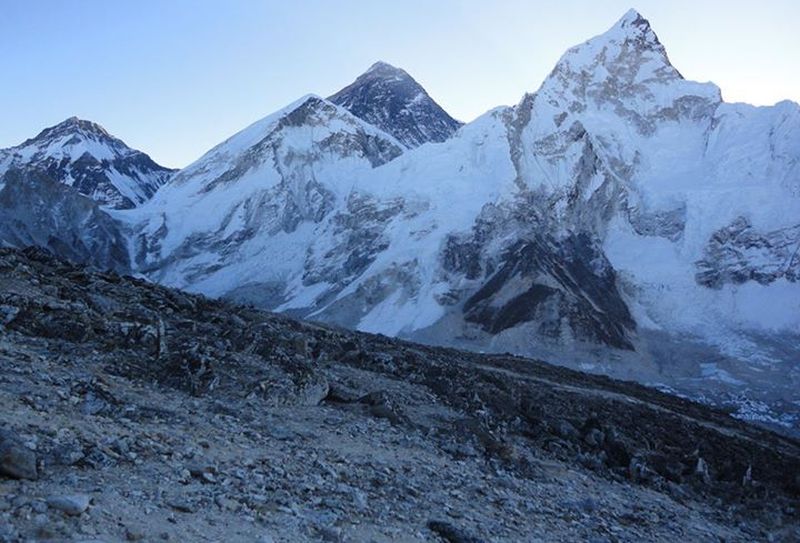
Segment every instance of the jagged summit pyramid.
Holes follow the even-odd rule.
[[[721,93],[716,85],[685,80],[680,73],[671,63],[665,49],[647,20],[635,10],[630,10],[607,31],[569,49],[559,60],[536,94],[527,99],[527,105],[537,110],[527,112],[542,130],[551,130],[554,126],[549,120],[557,116],[560,122],[568,122],[567,116],[580,116],[582,125],[586,128],[593,126],[599,132],[605,131],[611,118],[619,118],[641,134],[652,133],[656,121],[667,116],[685,116],[686,110],[694,110],[693,115],[708,115],[722,102]],[[588,109],[605,112],[602,118],[585,114]]]
[[[449,138],[461,125],[437,104],[427,93],[424,88],[406,72],[387,63],[378,61],[351,84],[330,97],[330,101],[347,109],[356,116],[392,135],[407,147],[412,148],[430,142],[440,142]]]

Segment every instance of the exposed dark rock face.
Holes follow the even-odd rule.
[[[751,280],[765,285],[782,278],[792,282],[800,281],[800,224],[795,226],[769,232],[758,232],[745,217],[740,217],[728,226],[715,232],[709,241],[704,252],[704,258],[696,263],[698,271],[696,275],[697,282],[710,288],[720,288],[726,284],[741,284]]]
[[[18,146],[5,150],[6,160],[0,160],[0,167],[11,167],[26,170],[38,170],[44,172],[52,179],[71,187],[81,194],[93,199],[101,205],[117,209],[126,209],[135,207],[152,197],[156,190],[172,176],[175,171],[158,165],[146,154],[128,147],[97,124],[73,117],[59,124],[44,130],[34,138],[27,140]]]
[[[527,321],[536,321],[542,335],[559,337],[563,333],[562,326],[566,323],[576,337],[590,338],[596,342],[622,349],[633,349],[630,338],[637,327],[617,288],[615,272],[591,238],[584,234],[569,237],[562,241],[545,238],[519,242],[509,250],[500,267],[464,305],[465,319],[480,325],[493,335]]]
[[[29,246],[43,247],[61,257],[100,268],[125,272],[131,269],[124,235],[120,226],[92,200],[50,178],[44,172],[11,170],[3,176],[0,192],[0,245],[21,248]]]
[[[684,232],[686,219],[686,206],[684,204],[672,209],[661,211],[648,212],[640,209],[628,209],[628,220],[637,233],[644,236],[651,236],[662,237],[672,241],[676,241],[680,239]]]
[[[408,73],[383,62],[378,62],[348,86],[330,97],[330,101],[347,109],[356,116],[394,136],[398,141],[411,148],[430,142],[441,142],[449,138],[462,124],[448,115]]]

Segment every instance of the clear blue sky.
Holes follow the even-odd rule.
[[[94,121],[167,166],[184,166],[239,129],[309,92],[327,95],[341,88],[379,58],[408,70],[453,116],[468,121],[496,105],[516,103],[525,91],[534,91],[567,48],[606,30],[632,6],[650,20],[676,67],[688,78],[718,83],[726,100],[770,104],[785,98],[800,101],[800,0],[680,0],[660,1],[408,0],[0,0],[0,147],[12,146],[73,114]]]

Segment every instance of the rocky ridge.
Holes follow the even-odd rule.
[[[0,406],[4,415],[0,432],[0,478],[0,522],[0,541],[30,540],[429,541],[591,540],[596,541],[754,541],[791,541],[800,536],[800,443],[740,422],[719,411],[637,385],[506,355],[488,355],[417,345],[390,338],[325,327],[70,264],[36,248],[22,251],[0,249]]]

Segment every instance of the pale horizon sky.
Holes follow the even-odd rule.
[[[140,149],[165,166],[183,167],[240,129],[310,92],[326,97],[346,85],[379,59],[405,69],[453,116],[467,122],[495,106],[517,103],[525,92],[535,92],[562,54],[570,47],[605,31],[632,6],[650,21],[676,67],[687,79],[715,82],[726,100],[768,105],[786,99],[800,102],[800,31],[800,2],[787,0],[743,1],[739,0],[601,1],[448,0],[391,2],[380,0],[297,0],[293,2],[263,0],[0,0],[0,53],[3,82],[0,88],[0,148],[16,145],[45,128],[74,115],[97,122],[132,147]]]

